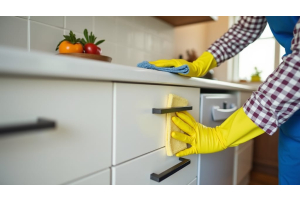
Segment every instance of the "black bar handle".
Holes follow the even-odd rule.
[[[160,182],[172,175],[183,168],[190,164],[192,162],[188,159],[183,158],[179,158],[180,161],[182,161],[178,164],[174,166],[159,174],[152,173],[150,176],[150,179],[156,181],[156,182]]]
[[[161,114],[170,113],[177,112],[181,111],[192,110],[192,106],[188,106],[184,107],[180,107],[164,108],[153,108],[152,111],[153,114]]]
[[[34,123],[29,123],[10,125],[0,127],[0,135],[5,135],[9,133],[21,132],[25,131],[34,130],[51,128],[55,128],[56,124],[56,122],[54,121],[42,118],[38,118],[36,122]]]

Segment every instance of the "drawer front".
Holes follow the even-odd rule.
[[[112,83],[102,83],[83,81],[69,81],[13,78],[0,78],[0,126],[10,124],[34,122],[39,116],[56,121],[56,128],[52,129],[43,129],[32,131],[22,131],[15,134],[0,135],[0,184],[62,184],[75,179],[109,167],[111,164],[112,102]]]
[[[110,185],[110,169],[107,169],[103,171],[97,173],[81,179],[77,181],[70,183],[70,185]]]
[[[252,141],[245,143],[248,145],[240,149],[237,153],[237,158],[236,156],[237,161],[236,163],[237,165],[236,170],[237,168],[236,183],[239,184],[243,180],[250,171],[252,167],[252,163],[253,147],[253,141]]]
[[[167,104],[167,98],[170,93],[183,97],[189,101],[189,106],[193,106],[193,109],[189,111],[194,117],[196,121],[199,121],[199,107],[200,89],[196,88],[150,85],[114,83],[114,105],[113,128],[113,165],[116,165],[165,146],[166,114],[152,114],[152,108],[165,108]]]
[[[114,167],[112,167],[112,184],[115,185],[173,185],[177,184],[182,185],[186,185],[190,183],[196,176],[197,172],[197,155],[190,155],[183,158],[191,159],[191,163],[167,178],[160,182],[157,182],[150,179],[150,175],[153,173],[159,174],[163,172],[177,164],[181,162],[178,157],[172,156],[173,157],[166,156],[165,148],[163,148],[150,153],[135,159]]]
[[[228,117],[238,109],[238,99],[236,95],[228,94],[202,94],[201,97],[201,103],[200,122],[206,126],[213,127],[221,125]],[[225,106],[226,108],[223,107]]]
[[[198,177],[199,185],[232,185],[233,183],[234,165],[234,148],[227,148],[227,149],[216,153],[208,154],[199,154],[199,169]]]

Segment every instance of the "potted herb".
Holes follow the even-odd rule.
[[[261,75],[262,71],[258,71],[257,67],[253,68],[255,69],[255,73],[252,74],[251,78],[251,82],[260,82],[261,80],[260,73]]]

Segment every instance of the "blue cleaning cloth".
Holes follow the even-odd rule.
[[[178,73],[185,74],[185,75],[189,73],[189,67],[187,65],[183,65],[179,67],[157,67],[154,65],[153,65],[146,61],[144,61],[142,62],[138,64],[137,63],[137,67],[149,69],[152,69],[162,71],[173,73]]]

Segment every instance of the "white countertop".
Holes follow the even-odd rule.
[[[0,75],[15,75],[53,78],[76,79],[91,80],[120,82],[141,83],[168,85],[188,86],[193,87],[208,88],[243,91],[256,91],[255,87],[240,84],[197,78],[191,78],[169,73],[152,70],[144,69],[132,66],[127,66],[123,65],[85,59],[64,56],[60,56],[41,52],[27,52],[26,50],[14,49],[0,46]]]

